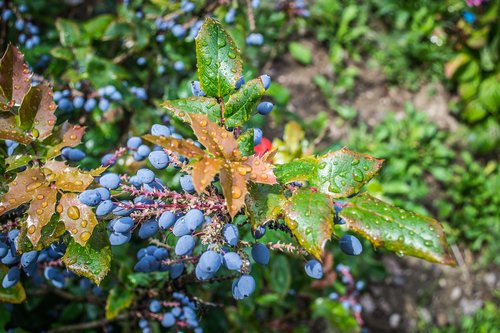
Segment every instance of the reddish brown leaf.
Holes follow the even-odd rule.
[[[7,140],[12,140],[16,141],[25,145],[33,141],[32,137],[28,135],[18,127],[15,116],[10,114],[0,114],[0,139]]]
[[[76,194],[70,193],[64,193],[61,198],[57,210],[66,228],[77,243],[84,246],[90,238],[94,229],[97,224],[97,220],[94,213],[91,208],[81,203]]]
[[[22,204],[31,201],[36,190],[41,187],[47,185],[44,178],[39,169],[30,168],[17,174],[17,177],[10,183],[8,192],[1,198],[0,205],[0,216],[8,211],[18,207]]]
[[[48,151],[47,156],[48,159],[52,158],[61,154],[62,148],[67,147],[73,147],[80,144],[82,138],[85,131],[85,128],[81,126],[69,124],[70,123],[66,122],[60,126],[57,136],[61,139],[61,142],[55,145]]]
[[[197,161],[193,164],[192,171],[192,175],[193,183],[195,188],[198,193],[202,193],[204,190],[211,182],[215,176],[219,171],[222,165],[222,160],[212,158],[207,155],[206,154],[203,158]]]
[[[31,73],[29,72],[28,65],[24,62],[24,58],[21,52],[13,45],[9,44],[8,48],[0,61],[0,86],[2,89],[3,93],[8,100],[14,100],[17,105],[21,104],[23,98],[30,86],[30,79]]]
[[[150,142],[158,145],[170,151],[172,151],[188,158],[197,158],[203,156],[204,154],[203,150],[190,141],[168,137],[160,136],[154,136],[149,134],[143,136],[144,139]]]
[[[50,87],[42,84],[31,88],[25,96],[19,109],[20,127],[27,131],[32,130],[32,135],[37,139],[42,140],[48,137],[52,132],[56,119],[54,113],[56,106],[53,100],[53,93]]]
[[[81,192],[85,190],[93,181],[94,177],[90,174],[77,168],[71,167],[64,162],[52,160],[48,160],[44,167],[46,177],[52,182],[53,181],[58,189],[65,191],[76,192]]]
[[[273,165],[265,161],[266,157],[265,155],[262,159],[256,155],[248,156],[245,162],[245,164],[251,167],[251,173],[247,174],[247,179],[248,179],[254,182],[268,184],[276,184],[277,182],[276,177],[275,177],[272,169]]]
[[[234,137],[232,132],[230,132],[210,121],[206,115],[196,114],[190,114],[191,121],[191,125],[199,141],[207,150],[218,158],[224,158],[230,160],[239,160],[240,156],[238,148],[238,142]]]
[[[26,220],[27,231],[27,235],[34,247],[36,246],[41,236],[41,231],[43,227],[49,223],[52,216],[54,215],[56,201],[57,189],[46,186],[42,186],[34,191],[30,206],[27,212],[28,216]]]
[[[245,197],[248,192],[246,182],[246,175],[250,172],[250,168],[245,164],[238,162],[232,162],[230,165],[224,164],[220,171],[220,181],[228,210],[228,211],[233,218],[245,204]]]

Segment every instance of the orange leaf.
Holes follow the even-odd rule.
[[[18,207],[22,204],[31,201],[33,197],[34,191],[41,187],[46,185],[45,179],[39,169],[29,168],[17,174],[17,177],[9,185],[9,190],[2,198],[0,202],[0,215],[1,215],[8,211]]]
[[[277,181],[272,169],[274,166],[266,161],[269,157],[269,153],[267,153],[262,159],[256,155],[252,156],[248,156],[248,158],[244,163],[251,167],[251,173],[247,176],[251,181],[260,183],[269,184],[276,184]]]
[[[68,166],[65,162],[50,160],[46,162],[44,167],[46,176],[50,181],[54,181],[57,188],[64,191],[77,192],[82,192],[93,182],[94,178],[92,175],[77,168]]]
[[[60,213],[60,217],[64,224],[66,229],[79,245],[84,246],[91,236],[95,226],[97,225],[97,220],[95,215],[91,208],[81,203],[76,194],[70,193],[62,194],[57,210]]]
[[[248,192],[246,182],[246,175],[250,172],[249,167],[239,162],[232,162],[230,165],[224,164],[220,172],[220,181],[226,202],[227,207],[231,217],[235,216],[245,204],[245,197]]]
[[[9,44],[7,49],[0,62],[0,87],[7,98],[14,101],[18,105],[21,103],[24,96],[30,87],[31,81],[30,79],[31,75],[28,66],[24,61],[24,56],[14,45]]]
[[[11,114],[0,114],[0,139],[7,140],[13,140],[25,145],[33,141],[33,138],[29,135],[25,134],[27,133],[18,127],[15,116]]]
[[[154,136],[149,134],[143,136],[144,139],[150,142],[158,145],[166,149],[174,152],[184,156],[188,158],[196,158],[204,155],[203,150],[190,141],[168,137],[160,136]]]
[[[228,131],[224,128],[210,121],[206,115],[196,114],[190,114],[191,121],[191,125],[199,141],[207,150],[218,158],[224,158],[230,160],[238,160],[240,157],[237,140],[234,138],[233,133]]]
[[[38,135],[37,139],[42,140],[48,137],[52,132],[54,126],[57,119],[54,113],[56,106],[53,100],[53,93],[52,88],[46,85],[39,85],[33,89],[39,89],[40,91],[41,99],[38,110],[34,119],[34,128],[38,131]]]
[[[61,138],[61,142],[54,146],[48,151],[47,156],[48,159],[57,156],[61,154],[62,148],[67,147],[73,147],[80,144],[82,138],[85,131],[85,128],[81,126],[69,124],[67,121],[60,126],[58,133],[58,137]]]
[[[54,214],[57,194],[57,189],[46,186],[42,186],[34,191],[30,206],[27,212],[28,216],[26,221],[27,227],[27,235],[34,247],[36,246],[41,236],[41,229],[50,222],[51,218]]]
[[[219,171],[222,165],[222,160],[212,158],[206,154],[203,158],[195,162],[192,167],[192,177],[194,186],[197,192],[199,193],[203,192],[205,188],[209,185],[215,176]]]

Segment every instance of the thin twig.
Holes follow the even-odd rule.
[[[123,320],[127,319],[130,315],[126,313],[119,315],[112,319],[103,319],[82,323],[64,326],[47,331],[49,333],[72,332],[86,330],[101,327],[106,325],[114,321]]]

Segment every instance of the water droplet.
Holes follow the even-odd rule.
[[[206,120],[202,120],[199,122],[200,126],[204,127],[207,126],[207,121]]]
[[[227,44],[225,38],[221,38],[219,39],[218,40],[218,46],[219,48],[223,48]]]
[[[362,182],[364,178],[363,173],[358,168],[354,168],[352,172],[353,179],[358,182]]]
[[[78,230],[75,228],[71,230],[71,233],[76,234],[77,234]]]
[[[83,185],[83,182],[79,180],[78,179],[75,183],[76,186],[80,186]]]
[[[27,230],[28,233],[30,234],[34,234],[35,230],[36,232],[36,227],[35,225],[31,225]]]
[[[231,59],[235,59],[236,57],[236,53],[235,53],[231,51],[229,52],[228,53],[228,57]]]
[[[38,200],[43,200],[44,199],[44,195],[42,194],[38,194],[37,197]]]
[[[31,133],[34,138],[38,138],[39,136],[39,131],[35,128],[33,128],[31,132]]]
[[[71,140],[76,140],[77,138],[78,137],[74,134],[70,135],[70,137]]]
[[[81,226],[82,228],[86,228],[88,224],[88,221],[86,220],[82,220],[81,222]]]
[[[351,163],[352,166],[358,165],[360,162],[360,160],[358,159],[353,159]]]
[[[292,231],[296,229],[298,225],[296,221],[289,219],[287,221],[288,228],[289,227]]]
[[[329,185],[328,188],[328,189],[330,192],[339,193],[341,192],[340,188],[338,187],[334,180],[331,180]]]
[[[40,187],[43,184],[40,182],[35,182],[33,183],[32,183],[27,186],[26,187],[26,191],[30,192]]]
[[[428,240],[426,240],[425,242],[424,240],[424,244],[427,248],[428,247],[432,246],[432,241]]]
[[[237,186],[233,186],[231,192],[231,194],[232,198],[236,199],[240,198],[242,194],[242,190],[238,187]]]
[[[404,236],[400,235],[398,238],[399,243],[400,242],[404,242],[405,239]]]
[[[44,211],[42,210],[44,209],[38,208],[36,211],[37,215],[42,215]]]
[[[326,166],[327,165],[326,162],[321,162],[320,164],[319,162],[318,168],[320,169],[324,169]]]
[[[63,209],[62,205],[60,204],[58,204],[56,208],[56,210],[58,213],[62,213]]]
[[[74,206],[70,206],[67,211],[67,216],[72,219],[75,220],[79,219],[80,217],[80,212],[78,208],[79,207]]]
[[[311,234],[313,230],[312,229],[311,227],[307,227],[305,230],[305,232],[307,235]]]

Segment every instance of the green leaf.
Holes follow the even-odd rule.
[[[191,97],[183,99],[168,100],[161,105],[166,108],[169,113],[185,122],[190,123],[190,119],[189,114],[203,114],[208,116],[211,121],[216,123],[220,123],[220,119],[221,113],[220,107],[216,99],[212,98],[202,97]]]
[[[249,183],[248,188],[248,194],[245,199],[245,209],[253,230],[269,221],[277,218],[281,211],[285,199],[283,195],[283,189],[278,185],[270,185],[253,183]]]
[[[87,34],[91,39],[100,39],[105,34],[106,30],[113,20],[113,16],[108,14],[104,15],[100,15],[87,21],[83,24],[83,28]]]
[[[33,141],[33,138],[25,133],[23,130],[18,127],[17,123],[16,116],[10,114],[0,113],[0,139],[7,140],[11,140],[16,141],[25,145]]]
[[[382,247],[397,254],[417,257],[429,261],[449,265],[455,265],[455,261],[449,251],[442,227],[436,220],[396,207],[375,198],[366,193],[362,193],[349,201],[339,214],[346,222],[347,227],[352,231],[366,238],[376,247]]]
[[[62,259],[67,268],[71,270],[78,275],[87,277],[96,284],[99,285],[102,280],[107,274],[110,268],[111,256],[112,256],[110,243],[105,230],[103,224],[99,224],[100,227],[95,229],[91,237],[87,242],[85,246],[82,246],[73,239],[70,240],[65,254]]]
[[[58,31],[61,44],[66,47],[70,46],[83,45],[87,44],[89,40],[84,40],[87,38],[83,38],[80,28],[78,24],[70,20],[59,18],[56,21],[56,27]]]
[[[198,74],[201,88],[208,96],[215,97],[221,97],[225,96],[234,90],[235,84],[241,75],[242,69],[242,63],[239,51],[230,35],[226,32],[218,21],[208,17],[202,26],[196,38],[196,51]]]
[[[496,75],[499,77],[493,76],[488,78],[482,82],[479,88],[479,99],[480,101],[488,111],[495,114],[498,113],[500,106],[500,86],[499,81],[500,75]]]
[[[310,185],[316,187],[322,192],[330,195],[335,198],[342,198],[356,193],[370,180],[377,174],[382,165],[383,160],[374,158],[368,155],[353,152],[343,147],[341,150],[328,153],[319,158],[315,174],[310,180]]]
[[[27,226],[23,225],[24,226],[20,229],[20,233],[16,240],[16,247],[19,253],[23,253],[28,252],[34,250],[41,250],[47,247],[51,244],[59,240],[60,238],[66,231],[64,224],[59,221],[59,216],[54,213],[49,223],[43,227],[41,231],[41,235],[35,246],[33,246],[31,241],[27,234]]]
[[[5,159],[5,164],[6,162],[7,167],[5,171],[10,171],[26,165],[33,160],[33,156],[31,155],[11,155]]]
[[[312,317],[315,319],[319,317],[325,318],[332,327],[326,331],[352,333],[357,333],[361,330],[355,318],[348,309],[344,308],[344,307],[340,302],[331,300],[326,298],[316,298],[311,308],[312,310]]]
[[[287,183],[295,181],[308,181],[312,187],[316,187],[321,192],[329,195],[335,198],[343,198],[356,193],[370,180],[377,174],[384,160],[374,158],[368,155],[356,153],[351,151],[346,148],[340,150],[328,153],[318,158],[308,157],[277,166],[274,170],[275,175],[281,183]]]
[[[253,129],[249,129],[242,134],[237,138],[239,149],[240,152],[242,156],[247,156],[254,155],[254,133]]]
[[[314,191],[308,188],[299,188],[286,203],[283,208],[286,223],[302,247],[308,252],[320,261],[327,240],[331,238],[332,234],[333,212],[333,203],[330,197],[322,193]]]
[[[289,45],[289,50],[293,58],[303,65],[307,65],[311,63],[312,61],[312,54],[311,49],[307,46],[303,44],[296,42],[291,42]]]
[[[269,282],[271,287],[274,291],[282,296],[286,295],[290,287],[291,281],[291,274],[290,270],[289,261],[287,257],[283,255],[272,256],[274,257],[270,264],[269,275]]]
[[[126,288],[116,287],[111,290],[106,300],[105,313],[105,317],[109,320],[115,318],[119,313],[128,308],[132,305],[134,298],[134,294],[133,290]]]
[[[20,127],[26,131],[30,131],[35,138],[42,140],[48,137],[51,133],[56,121],[56,117],[54,113],[56,106],[53,100],[52,93],[52,89],[46,85],[42,84],[31,88],[25,96],[19,109],[19,113]]]
[[[30,86],[31,80],[30,81],[31,74],[29,71],[27,64],[25,64],[23,54],[13,45],[9,44],[0,62],[0,87],[3,93],[2,94],[8,101],[13,100],[18,105],[19,105]]]
[[[19,282],[10,288],[3,288],[0,284],[0,302],[15,304],[19,304],[23,302],[26,298],[26,294],[22,284]],[[0,264],[0,281],[2,281],[4,277],[8,272],[9,268],[3,264]]]
[[[231,95],[225,106],[225,110],[224,114],[225,120],[225,125],[229,127],[234,127],[241,126],[249,120],[257,103],[265,93],[265,89],[260,78],[256,78],[246,83],[236,92]]]
[[[51,48],[50,53],[53,57],[67,61],[71,61],[74,59],[74,55],[71,50],[70,48],[62,47],[56,47],[52,49]]]

